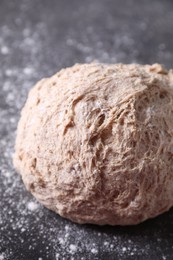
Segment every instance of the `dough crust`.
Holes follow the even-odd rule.
[[[173,204],[173,71],[167,71],[160,64],[148,65],[128,65],[118,64],[112,65],[92,63],[90,64],[77,64],[73,67],[62,70],[50,78],[41,80],[30,92],[26,103],[22,111],[18,127],[14,160],[15,167],[20,174],[26,187],[42,204],[66,218],[79,223],[85,223],[119,225],[137,224],[147,219],[152,218],[170,209]]]

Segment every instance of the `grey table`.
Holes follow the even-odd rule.
[[[143,0],[139,1],[131,0],[87,0],[83,1],[77,0],[7,0],[0,0],[0,6],[0,260],[22,260],[93,259],[158,259],[173,259],[173,209],[161,216],[137,226],[129,227],[100,227],[92,225],[78,225],[64,219],[41,206],[25,189],[20,177],[14,170],[12,164],[12,157],[17,123],[20,114],[20,110],[26,99],[28,91],[36,81],[43,77],[48,77],[63,67],[70,66],[75,63],[96,61],[111,63],[119,62],[130,63],[134,62],[143,63],[152,63],[159,62],[170,68],[173,64],[173,0]]]

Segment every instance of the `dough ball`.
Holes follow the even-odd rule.
[[[66,218],[79,223],[85,223],[119,225],[137,224],[147,219],[152,218],[170,209],[173,204],[173,72],[164,70],[159,64],[149,65],[128,65],[118,64],[112,65],[91,63],[75,66],[62,70],[50,78],[41,80],[30,92],[26,103],[23,109],[18,127],[14,163],[15,167],[20,174],[26,187],[42,204]]]

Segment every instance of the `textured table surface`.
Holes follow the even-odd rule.
[[[173,67],[173,0],[143,0],[139,1],[131,0],[89,0],[85,1],[75,0],[48,0],[7,0],[0,0],[0,7],[0,260],[26,260],[91,259],[149,259],[173,259],[173,209],[159,217],[137,226],[127,227],[101,227],[90,225],[78,225],[64,219],[43,207],[26,191],[20,177],[14,170],[12,164],[12,157],[17,123],[20,114],[20,110],[26,99],[28,91],[37,80],[51,75],[63,67],[70,66],[78,62],[90,62],[94,60],[110,63],[120,62],[129,63],[135,62],[142,63],[150,63],[158,62],[163,64],[169,68]]]

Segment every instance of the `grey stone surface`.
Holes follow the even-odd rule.
[[[100,227],[89,225],[80,226],[63,219],[57,215],[41,206],[25,189],[20,177],[14,170],[12,164],[12,157],[17,123],[20,114],[20,110],[26,99],[28,91],[37,80],[51,75],[63,67],[70,66],[77,62],[90,62],[94,60],[110,63],[120,62],[129,63],[135,62],[142,63],[150,63],[158,62],[163,64],[169,68],[173,67],[173,1],[169,0],[143,0],[139,1],[131,0],[89,0],[85,1],[75,0],[71,1],[67,0],[0,0],[0,7],[0,260],[24,260],[93,259],[172,259],[173,251],[173,209],[159,217],[134,227]]]

